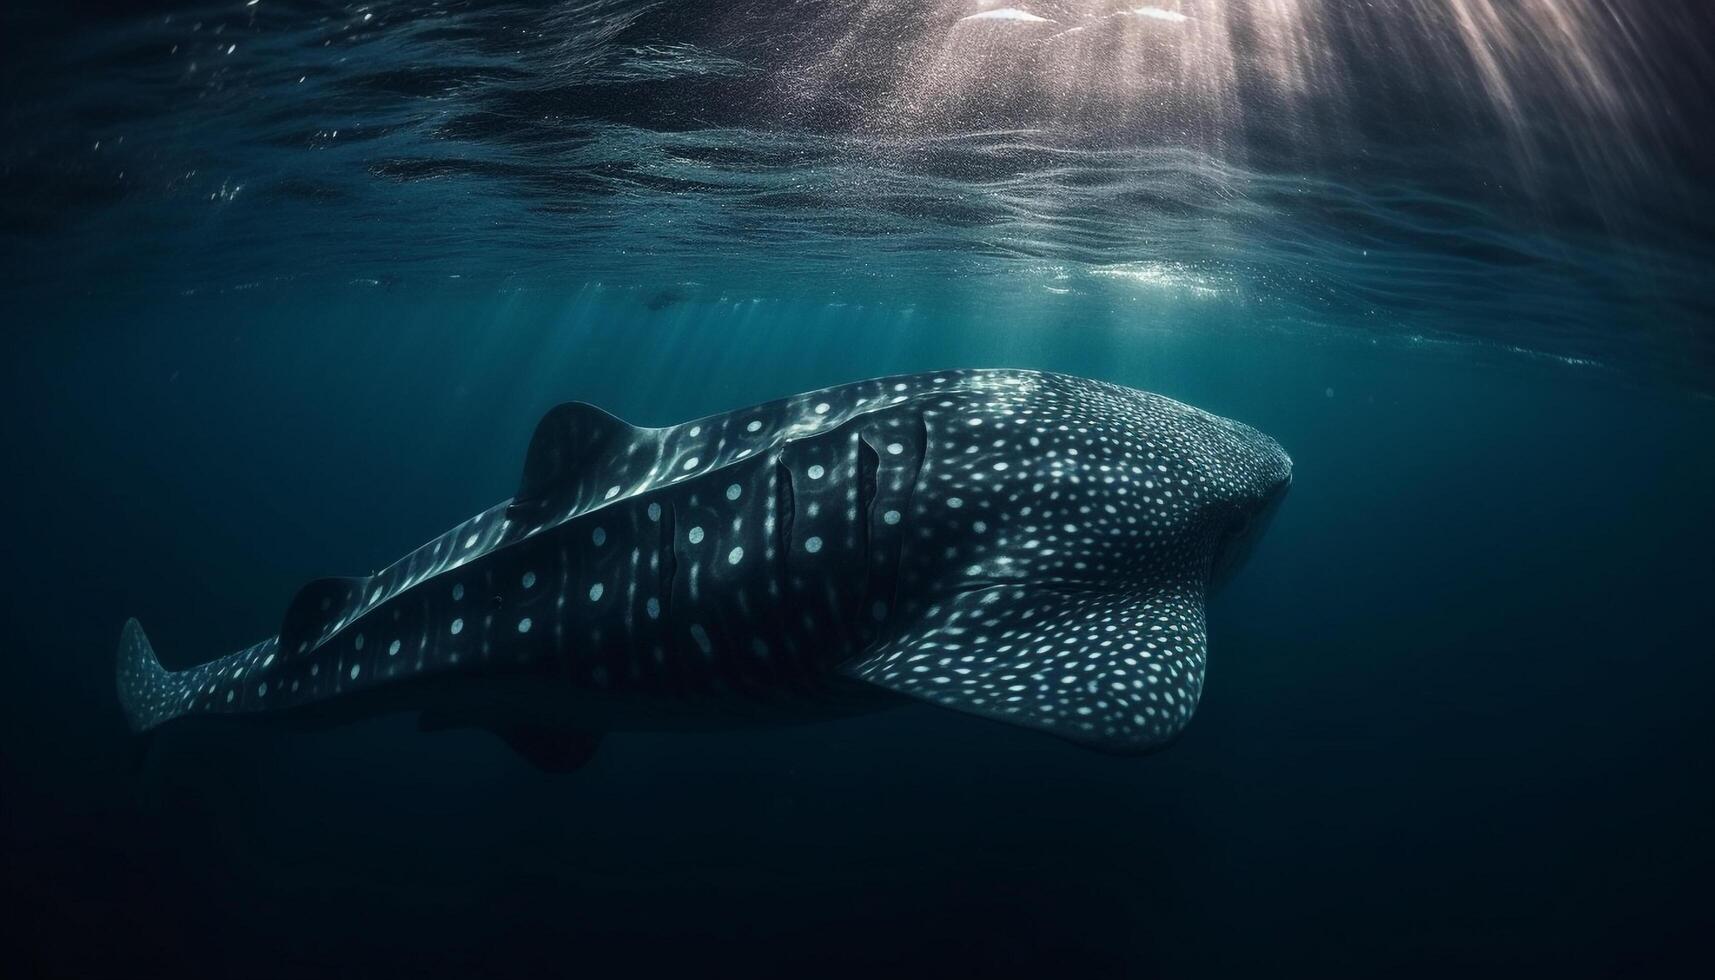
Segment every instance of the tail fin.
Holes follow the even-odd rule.
[[[189,705],[183,694],[186,684],[174,681],[174,675],[162,666],[137,620],[129,619],[124,626],[119,645],[116,672],[118,695],[128,723],[134,732],[146,731],[182,714]]]

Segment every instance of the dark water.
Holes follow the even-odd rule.
[[[976,3],[239,3],[8,11],[0,244],[8,472],[3,821],[9,970],[67,975],[617,974],[1195,976],[1436,974],[1687,975],[1706,967],[1712,923],[1715,568],[1715,329],[1706,106],[1715,90],[1702,4],[1413,2],[1386,9],[1335,4],[1016,4],[1045,20],[964,20]],[[1209,685],[1185,738],[1154,757],[1123,760],[925,707],[785,730],[609,737],[587,771],[548,778],[483,734],[421,735],[401,716],[315,734],[126,735],[112,687],[113,645],[126,616],[140,617],[169,667],[183,667],[270,635],[294,589],[316,576],[367,572],[513,492],[530,428],[556,402],[588,400],[638,423],[661,424],[859,377],[950,366],[1014,366],[1071,372],[1154,390],[1262,428],[1294,455],[1294,491],[1247,566],[1211,604]]]

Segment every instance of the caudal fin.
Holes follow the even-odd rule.
[[[119,644],[116,670],[117,688],[120,702],[128,723],[134,732],[146,731],[182,714],[187,706],[182,693],[185,685],[174,681],[174,674],[162,667],[137,619],[129,619],[124,626]]]

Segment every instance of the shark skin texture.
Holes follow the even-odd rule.
[[[910,698],[1055,735],[1103,751],[1140,754],[1168,744],[1189,722],[1202,689],[1206,656],[1205,593],[1247,554],[1291,483],[1291,458],[1257,430],[1158,395],[1079,377],[1014,370],[958,370],[877,379],[829,388],[664,428],[637,428],[583,402],[551,410],[535,430],[516,497],[478,514],[371,577],[317,579],[295,595],[277,635],[231,655],[179,671],[164,670],[135,619],[123,627],[116,673],[121,704],[135,732],[202,718],[322,724],[389,711],[417,712],[424,730],[486,727],[543,770],[570,771],[586,763],[604,731],[701,729],[810,720],[884,708]]]

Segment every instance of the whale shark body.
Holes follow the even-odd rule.
[[[1189,721],[1202,689],[1205,659],[1204,597],[1211,580],[1246,550],[1290,482],[1291,460],[1273,440],[1246,426],[1154,394],[1066,375],[975,369],[887,378],[834,387],[665,428],[637,428],[583,402],[560,405],[535,430],[516,497],[475,516],[372,577],[318,579],[298,591],[275,638],[180,672],[163,669],[135,619],[124,626],[116,672],[121,703],[134,731],[182,719],[224,715],[314,722],[395,710],[418,711],[424,728],[488,727],[543,769],[577,769],[607,730],[693,728],[823,717],[917,699],[1117,752],[1146,752],[1170,742]]]

